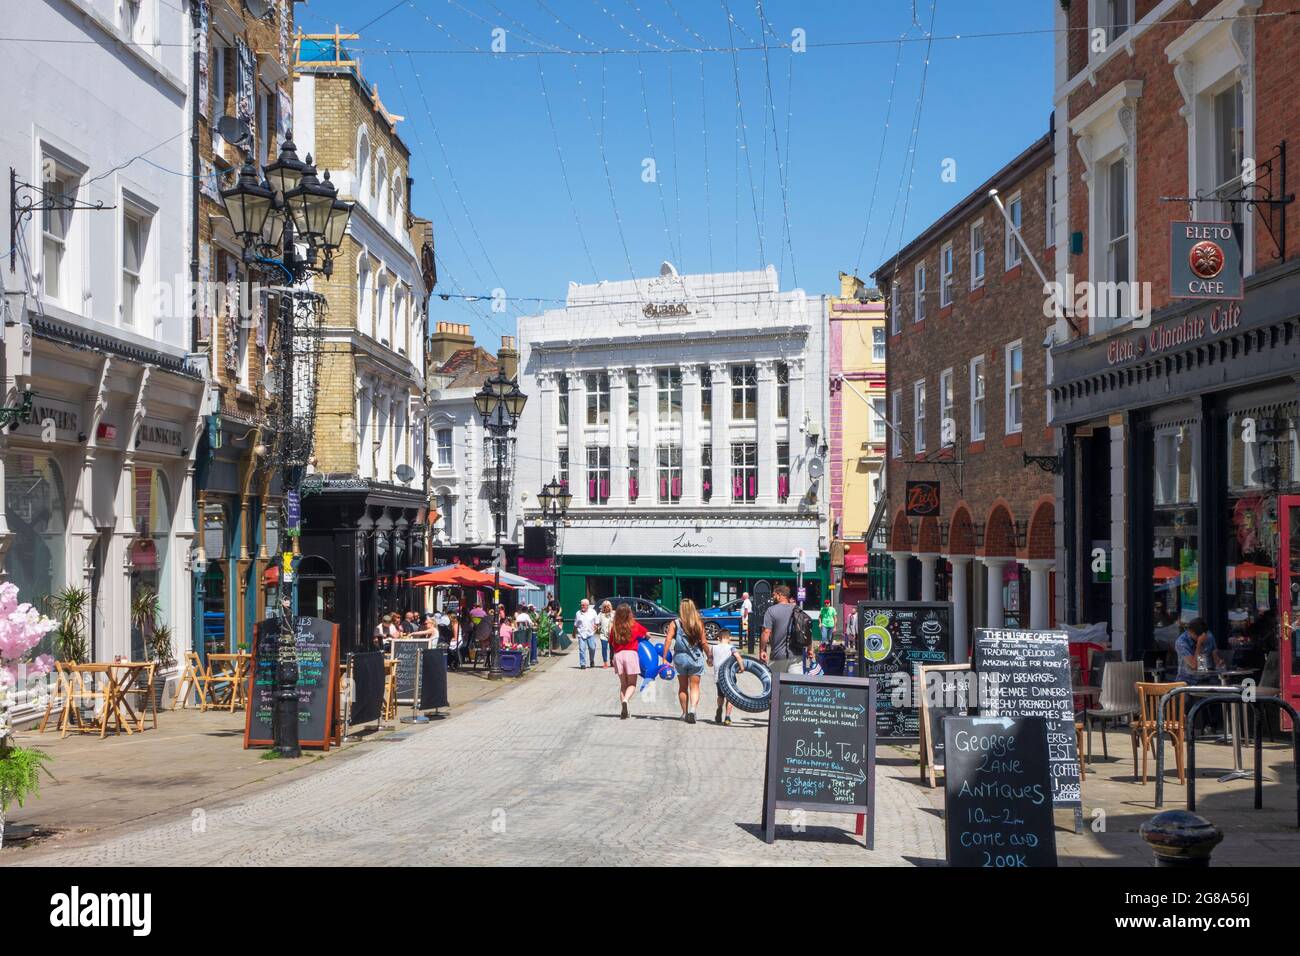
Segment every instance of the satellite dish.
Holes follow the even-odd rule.
[[[245,5],[250,14],[256,19],[265,19],[274,8],[273,3],[269,0],[245,0]]]
[[[236,145],[241,144],[249,138],[250,132],[247,122],[234,116],[224,115],[216,121],[216,130],[226,141]]]
[[[396,475],[399,480],[404,483],[408,483],[412,481],[415,476],[415,470],[409,465],[403,463],[398,465],[395,470]]]
[[[815,457],[809,460],[808,468],[809,476],[815,479],[819,478],[824,474],[825,468],[825,464],[823,459],[819,457]]]

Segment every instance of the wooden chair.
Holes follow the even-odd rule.
[[[1131,722],[1131,737],[1134,760],[1134,774],[1138,777],[1138,750],[1140,737],[1142,750],[1141,782],[1145,784],[1147,779],[1148,753],[1153,757],[1157,733],[1157,718],[1161,698],[1174,689],[1186,686],[1186,682],[1154,683],[1138,682],[1136,686],[1139,702],[1139,716]],[[1163,731],[1169,736],[1174,748],[1179,784],[1185,784],[1184,758],[1186,726],[1186,695],[1178,695],[1167,704],[1164,714]]]
[[[1076,736],[1076,749],[1079,756],[1079,761],[1080,777],[1081,783],[1086,777],[1086,763],[1083,756],[1084,750],[1083,736],[1084,732],[1084,722],[1076,720],[1075,724]]]
[[[198,653],[192,650],[184,652],[184,670],[170,709],[175,710],[179,702],[182,709],[187,709],[189,693],[193,690],[197,695],[197,704],[202,710],[207,699],[210,679]]]
[[[105,735],[110,716],[110,694],[107,680],[102,689],[96,689],[95,678],[104,674],[103,669],[92,669],[94,665],[67,664],[65,672],[68,680],[68,688],[60,721],[62,739],[71,731],[79,733],[99,733],[101,738]],[[89,723],[82,718],[81,707],[86,704],[103,706],[100,718]],[[86,677],[91,678],[88,685]]]
[[[71,693],[71,682],[65,662],[56,661],[54,666],[56,675],[55,687],[53,692],[48,699],[46,708],[39,729],[39,733],[44,733],[55,704],[55,700],[58,699],[60,711],[56,725],[56,729],[62,730],[64,717],[66,712],[66,703]]]
[[[397,671],[397,661],[392,659],[385,659],[385,680],[384,701],[382,709],[382,720],[387,721],[394,721],[397,716],[396,689]]]

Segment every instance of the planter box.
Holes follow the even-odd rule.
[[[524,669],[525,654],[521,651],[503,651],[499,652],[501,672],[507,676],[521,676]]]

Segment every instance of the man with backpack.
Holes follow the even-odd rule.
[[[801,664],[812,643],[812,621],[805,612],[791,599],[789,586],[779,585],[773,589],[774,602],[764,614],[760,649],[760,659],[769,665],[772,671],[788,672],[794,665]]]

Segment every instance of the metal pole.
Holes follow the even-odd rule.
[[[494,612],[500,608],[500,566],[498,557],[501,548],[502,526],[504,522],[503,505],[503,472],[502,449],[504,442],[503,429],[498,424],[488,426],[493,436],[495,464],[495,495],[493,501],[494,535]],[[499,635],[499,627],[494,616],[489,632],[489,679],[501,677]],[[504,407],[499,403],[494,415],[499,415]]]

